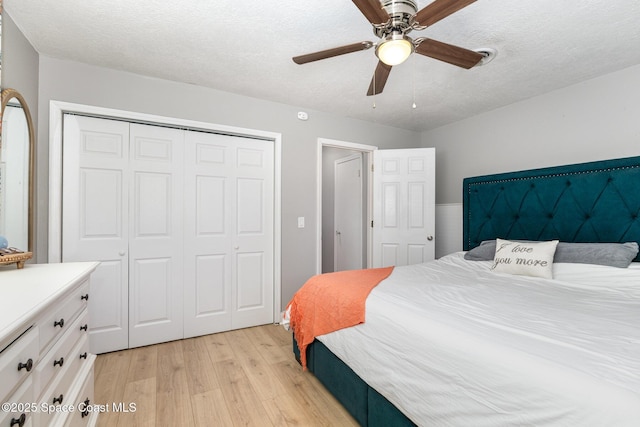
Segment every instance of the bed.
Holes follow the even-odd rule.
[[[464,198],[463,251],[432,262],[397,268],[372,290],[366,301],[366,322],[320,336],[306,350],[307,367],[362,425],[497,426],[525,425],[538,426],[640,426],[640,309],[640,259],[635,251],[628,259],[628,267],[606,265],[610,250],[592,252],[590,243],[614,243],[636,245],[640,240],[640,157],[635,157],[468,178],[463,183]],[[495,271],[498,258],[482,258],[488,244],[501,248],[504,244],[503,238],[517,251],[530,244],[538,252],[537,242],[558,240],[545,271],[553,275],[553,279]],[[562,246],[565,257],[562,262],[554,262]],[[478,261],[464,259],[471,254],[481,254]],[[581,259],[585,243],[587,263]],[[580,247],[577,261],[572,250]],[[536,259],[537,268],[547,262]],[[300,357],[294,337],[294,353]]]

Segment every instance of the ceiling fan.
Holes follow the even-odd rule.
[[[418,12],[415,0],[352,0],[373,27],[374,34],[380,39],[377,43],[365,41],[294,57],[293,61],[298,64],[302,64],[363,50],[376,46],[376,55],[379,60],[367,93],[368,97],[382,92],[392,67],[404,62],[413,52],[468,69],[476,65],[485,58],[485,54],[423,37],[413,39],[406,34],[414,30],[422,30],[476,1],[477,0],[435,0]]]

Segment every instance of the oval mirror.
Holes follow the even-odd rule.
[[[33,251],[33,231],[34,141],[35,135],[32,119],[27,105],[21,94],[13,89],[3,89],[1,97],[2,107],[2,122],[0,146],[0,236],[6,237],[7,245],[25,251]]]

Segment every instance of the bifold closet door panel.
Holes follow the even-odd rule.
[[[188,131],[185,136],[185,279],[185,337],[193,336],[273,322],[273,205],[274,183],[273,142],[232,136]]]
[[[184,320],[185,337],[189,337],[230,330],[232,326],[231,297],[232,293],[232,267],[231,262],[233,202],[232,180],[233,166],[229,147],[222,136],[196,132],[188,132],[185,136],[185,206],[192,207],[185,210],[185,240],[184,261],[185,269]]]
[[[235,180],[235,231],[232,264],[233,271],[232,286],[233,328],[243,328],[262,324],[273,323],[274,285],[274,243],[274,154],[273,141],[252,140],[246,138],[234,137],[236,167]]]
[[[183,174],[183,158],[184,130],[148,125],[130,124],[130,150],[129,157],[131,172],[129,220],[129,348],[182,338],[183,334],[183,193],[184,189]]]
[[[129,202],[128,191],[130,175],[129,162],[129,123],[118,121],[70,115],[64,115],[64,128],[62,246],[62,262],[87,261],[101,261],[92,276],[89,295],[90,327],[90,349],[92,353],[100,353],[127,348],[129,323],[128,314],[128,262]]]

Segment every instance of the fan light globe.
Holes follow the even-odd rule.
[[[412,54],[414,47],[411,41],[406,37],[402,36],[398,37],[394,36],[393,37],[385,41],[377,47],[376,52],[377,57],[384,63],[390,66],[394,66],[402,63]]]

